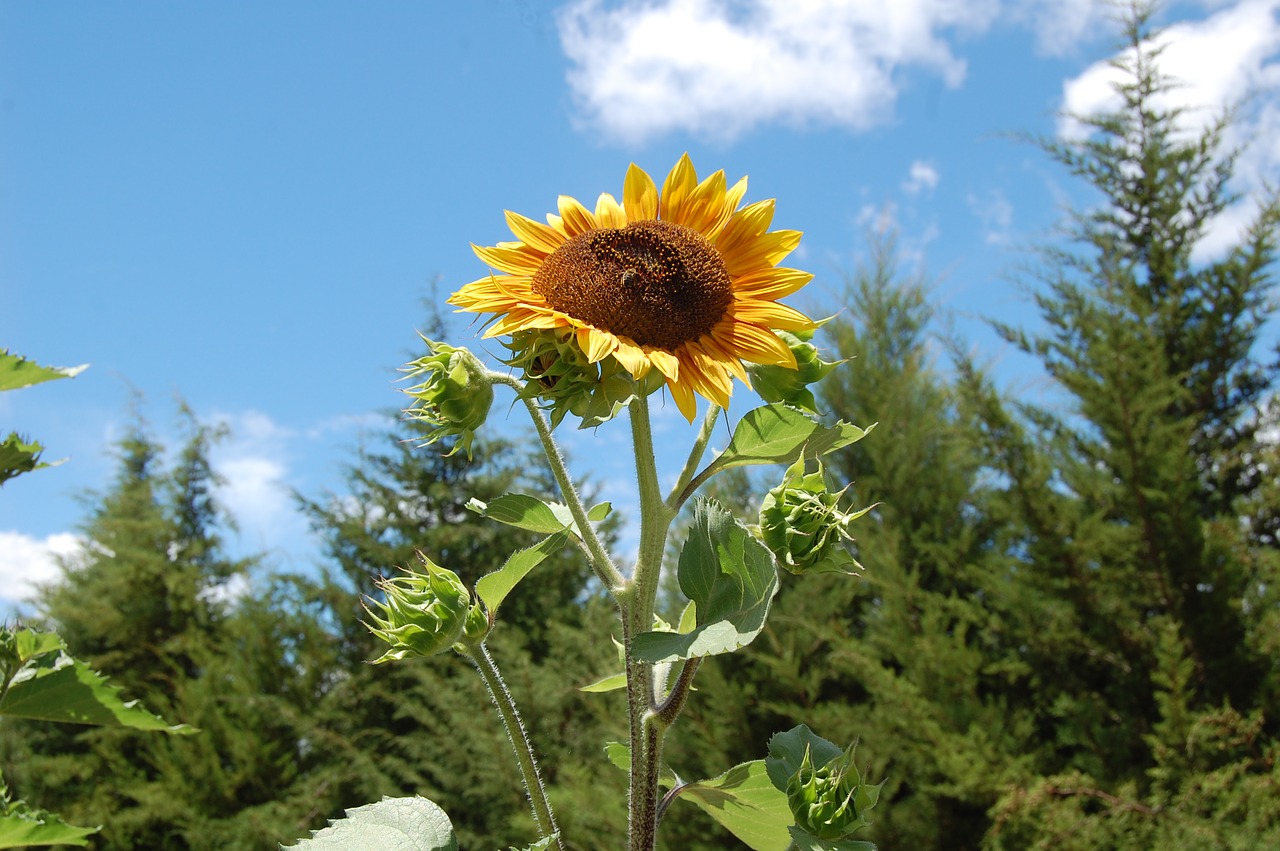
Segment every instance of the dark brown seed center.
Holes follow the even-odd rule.
[[[644,345],[670,350],[706,335],[722,319],[732,300],[732,282],[721,256],[704,237],[692,229],[669,222],[652,220],[633,223],[619,229],[598,229],[573,237],[550,255],[533,277],[532,288],[552,307],[572,317]]]

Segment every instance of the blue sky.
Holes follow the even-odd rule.
[[[85,490],[105,488],[114,470],[110,448],[128,423],[135,393],[158,437],[179,442],[176,397],[233,432],[216,454],[226,505],[239,517],[239,551],[267,551],[272,566],[305,570],[317,556],[288,495],[295,488],[313,497],[341,486],[341,469],[360,439],[386,421],[377,413],[401,405],[394,368],[418,354],[416,332],[436,278],[439,298],[486,272],[468,246],[506,240],[504,208],[540,219],[563,193],[591,203],[600,192],[617,193],[633,160],[659,179],[686,150],[700,171],[751,177],[747,201],[778,198],[775,226],[806,232],[790,262],[817,275],[793,303],[818,315],[836,310],[841,281],[865,255],[871,232],[895,230],[906,266],[934,277],[936,301],[1012,387],[1038,387],[1035,371],[997,343],[982,317],[1027,322],[1032,315],[1012,273],[1070,203],[1090,199],[1039,151],[1008,136],[1019,131],[1069,137],[1079,131],[1059,113],[1105,106],[1116,30],[1097,0],[670,0],[552,3],[486,1],[470,3],[0,3],[0,346],[52,365],[92,364],[81,377],[0,395],[0,427],[38,437],[63,465],[18,479],[0,491],[0,605],[24,597],[32,580],[51,576],[52,553],[73,550]],[[1257,188],[1280,171],[1277,0],[1171,3],[1166,67],[1186,84],[1177,93],[1192,127],[1226,104],[1251,95],[1234,141],[1245,146],[1237,188],[1246,200],[1215,223],[1201,248],[1207,258],[1238,233]],[[568,433],[571,450],[625,505],[627,431],[621,421],[595,433]],[[656,415],[664,435],[684,439],[682,422],[670,407]],[[475,328],[458,318],[451,342],[472,342]]]

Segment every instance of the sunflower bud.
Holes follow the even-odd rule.
[[[456,574],[435,564],[425,555],[419,554],[426,573],[410,573],[376,582],[386,597],[386,603],[368,599],[365,608],[373,622],[365,625],[378,637],[389,645],[388,649],[374,664],[416,656],[430,656],[449,650],[464,634],[472,608],[471,594]],[[367,604],[372,603],[377,613]]]
[[[531,389],[550,411],[552,427],[558,426],[567,413],[580,417],[584,428],[595,427],[613,418],[639,393],[649,394],[661,386],[661,376],[654,371],[655,381],[644,379],[636,380],[611,356],[593,364],[579,346],[574,332],[564,329],[534,329],[515,333],[505,345],[514,353],[506,363],[520,370]]]
[[[809,342],[813,335],[813,330],[797,332],[774,330],[775,334],[785,342],[795,358],[797,366],[794,370],[787,367],[764,364],[748,364],[746,368],[752,383],[752,387],[763,400],[770,403],[782,402],[818,414],[815,397],[808,386],[822,380],[832,369],[846,361],[827,362],[821,359],[817,348]]]
[[[852,538],[847,529],[850,523],[870,510],[873,505],[856,512],[842,512],[837,506],[847,487],[837,492],[830,491],[820,460],[815,473],[805,473],[805,461],[802,455],[786,472],[782,482],[765,496],[760,511],[760,532],[762,540],[773,552],[782,566],[793,574],[834,572],[851,573],[862,568],[846,549],[843,542]]]
[[[788,780],[786,790],[787,799],[797,827],[821,840],[841,839],[866,824],[857,807],[860,782],[860,775],[853,763],[853,746],[820,767],[813,766],[810,749],[806,748],[799,770]]]
[[[455,650],[466,655],[479,646],[489,634],[492,626],[489,613],[481,603],[476,602],[469,610],[465,620],[461,637],[455,646]]]
[[[422,337],[431,349],[431,354],[409,363],[403,370],[411,378],[423,378],[420,383],[404,391],[416,400],[405,413],[410,417],[429,426],[432,430],[422,445],[428,445],[450,436],[459,437],[450,455],[461,449],[471,458],[471,446],[475,431],[484,424],[494,397],[492,385],[481,362],[465,348],[457,348]]]

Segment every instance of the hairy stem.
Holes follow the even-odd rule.
[[[527,734],[513,700],[486,646],[482,642],[470,655],[486,686],[505,728],[517,760],[536,823],[542,837],[556,835],[558,831],[550,803],[545,790]],[[558,835],[553,842],[553,848],[564,850]]]
[[[677,481],[665,502],[674,514],[693,491],[686,491],[704,454],[719,415],[722,410],[718,405],[710,404],[705,415],[698,435]]]
[[[582,540],[586,546],[593,572],[615,598],[626,588],[626,582],[596,534],[567,469],[563,456],[553,436],[548,421],[534,398],[526,394],[524,384],[510,375],[489,371],[488,376],[491,380],[514,388],[528,410],[557,484],[578,528]]]
[[[654,698],[652,665],[632,658],[631,647],[633,636],[651,629],[667,533],[673,514],[663,500],[657,475],[647,397],[640,397],[629,403],[640,503],[640,543],[631,587],[622,605],[627,649],[627,669],[631,756],[629,819],[629,851],[653,851],[656,834],[658,799],[658,778],[664,729],[652,723],[650,712]]]

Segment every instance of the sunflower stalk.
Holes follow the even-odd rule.
[[[623,613],[627,623],[627,682],[631,752],[629,827],[631,851],[651,851],[655,841],[658,803],[658,779],[663,738],[667,729],[650,714],[654,699],[653,665],[634,658],[630,646],[632,638],[652,626],[668,529],[674,516],[662,496],[657,474],[648,401],[647,397],[637,397],[629,405],[640,505],[640,541],[638,555]]]
[[[547,796],[532,747],[513,699],[501,675],[486,646],[481,642],[476,648],[465,653],[473,662],[483,681],[507,733],[509,741],[516,756],[527,798],[530,802],[535,821],[543,838],[551,837],[552,847],[559,851],[563,849],[551,804]]]

